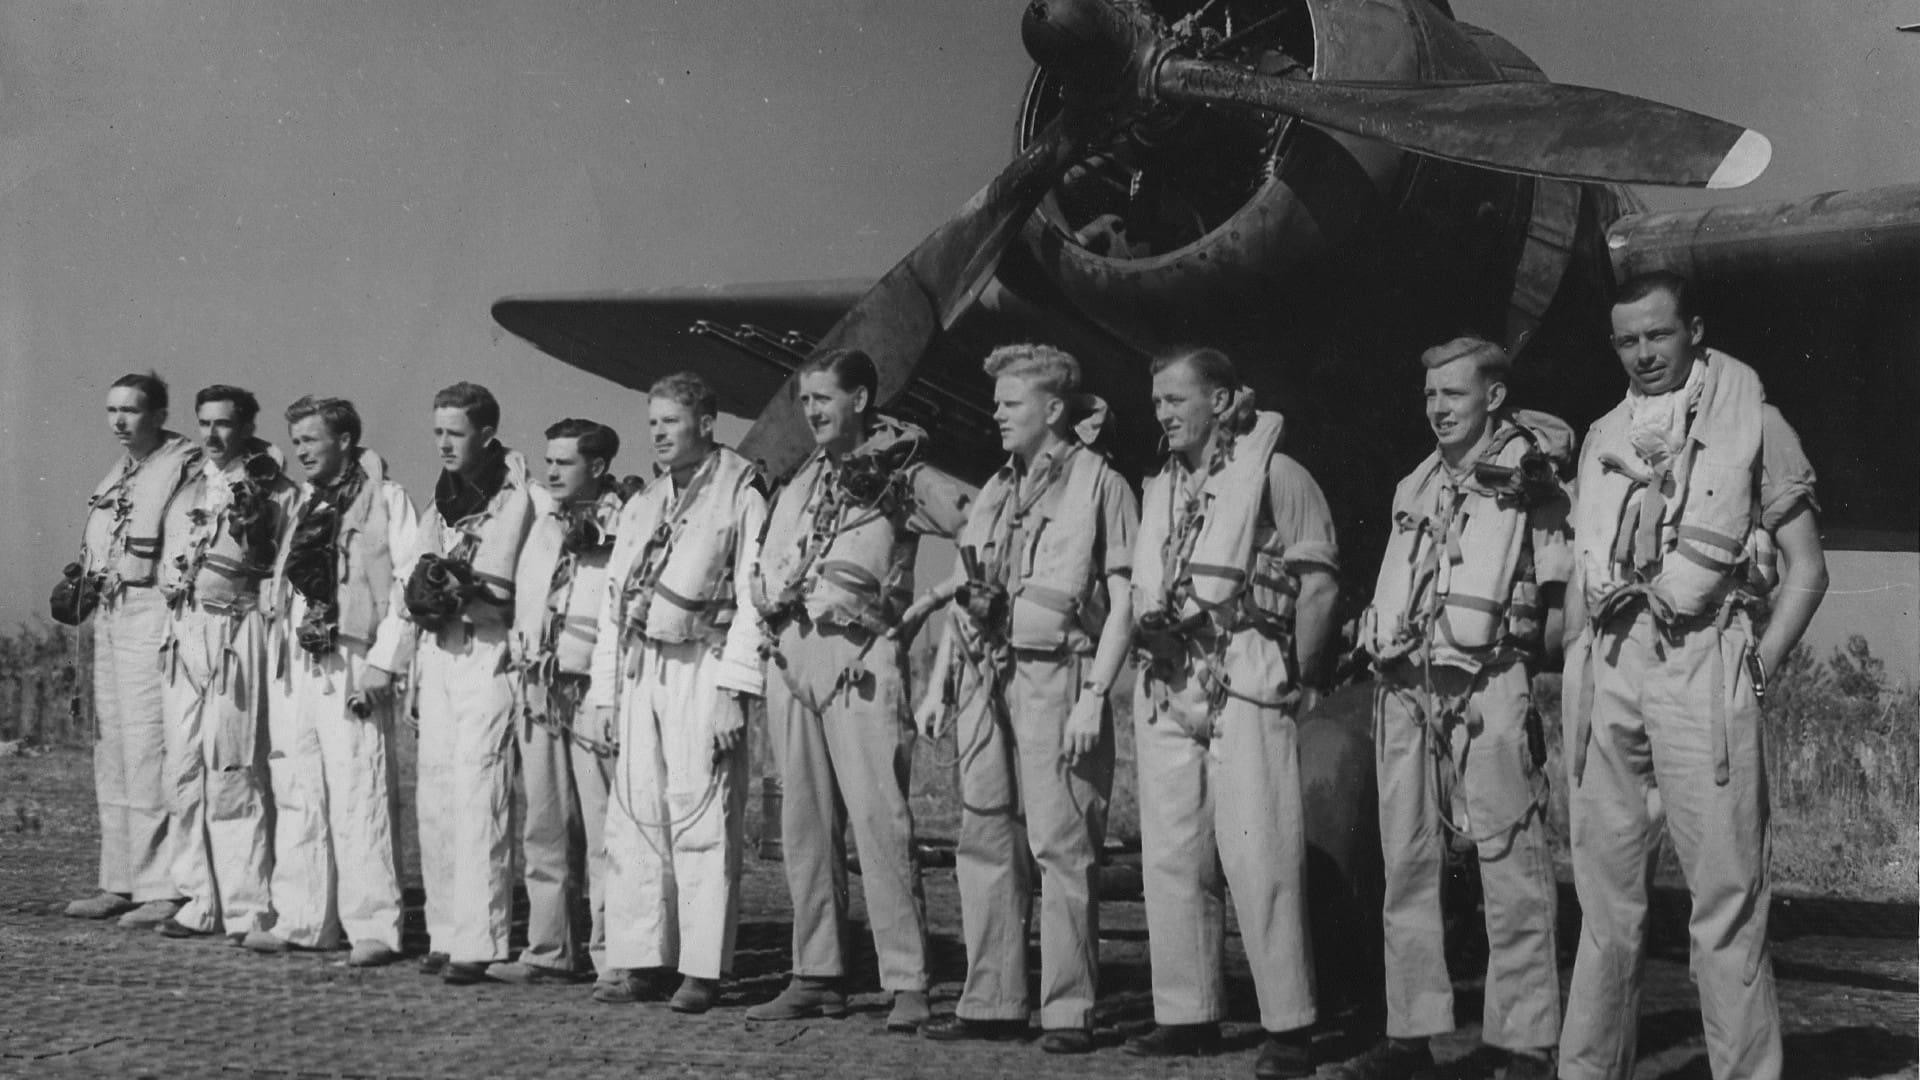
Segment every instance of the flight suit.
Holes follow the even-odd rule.
[[[271,925],[269,793],[263,736],[269,697],[266,617],[261,605],[261,585],[271,572],[275,550],[240,543],[229,528],[237,512],[234,485],[243,482],[253,456],[272,465],[272,480],[247,483],[269,545],[276,543],[296,497],[296,486],[282,474],[278,452],[257,441],[222,468],[208,458],[175,497],[167,515],[160,582],[173,613],[161,660],[166,682],[163,704],[167,725],[166,766],[170,799],[171,871],[175,889],[187,901],[173,917],[178,924],[197,931],[242,935]]]
[[[516,571],[515,624],[512,647],[524,707],[517,729],[526,810],[521,826],[523,876],[528,898],[527,944],[518,959],[524,965],[568,972],[577,971],[575,903],[585,891],[590,920],[588,954],[597,970],[604,968],[607,872],[603,842],[614,739],[607,732],[591,730],[592,711],[583,705],[606,586],[606,566],[622,501],[609,484],[586,510],[602,541],[577,551],[565,542],[570,520],[562,507],[540,515],[532,527]]]
[[[1491,1047],[1540,1052],[1559,1041],[1560,1002],[1555,937],[1557,891],[1545,810],[1545,786],[1528,727],[1533,712],[1529,658],[1539,647],[1544,617],[1537,598],[1540,589],[1567,581],[1572,564],[1564,494],[1524,506],[1513,493],[1488,492],[1468,471],[1454,476],[1436,452],[1399,485],[1393,501],[1394,530],[1360,637],[1382,675],[1375,692],[1375,747],[1381,839],[1386,877],[1383,917],[1389,1037],[1410,1039],[1450,1032],[1456,1025],[1441,906],[1447,828],[1466,835],[1477,849],[1489,950],[1481,1039]],[[1515,469],[1531,444],[1503,419],[1496,419],[1489,465]]]
[[[782,841],[793,906],[793,974],[827,979],[848,974],[845,945],[848,911],[844,834],[851,819],[883,989],[924,992],[928,984],[923,893],[911,850],[913,825],[907,798],[914,732],[908,711],[905,645],[885,635],[911,600],[916,536],[954,536],[963,522],[969,494],[958,482],[926,467],[912,466],[893,474],[879,502],[841,501],[840,475],[847,465],[816,452],[774,498],[754,593],[772,639],[766,685],[771,744],[782,782]]]
[[[1568,655],[1564,689],[1575,883],[1583,916],[1560,1051],[1560,1075],[1574,1080],[1631,1076],[1636,1050],[1647,903],[1646,859],[1653,839],[1646,792],[1655,785],[1691,897],[1690,969],[1699,993],[1711,1068],[1716,1079],[1781,1076],[1779,1016],[1766,936],[1770,901],[1768,808],[1760,709],[1746,660],[1764,618],[1763,600],[1744,587],[1767,577],[1767,534],[1799,509],[1812,508],[1813,472],[1791,428],[1762,398],[1757,377],[1738,361],[1710,349],[1683,388],[1685,439],[1647,457],[1641,415],[1658,410],[1662,399],[1633,396],[1593,425],[1582,453],[1574,518],[1576,553],[1590,618]],[[1694,541],[1725,546],[1737,561],[1680,549]]]
[[[437,500],[422,522],[422,549],[469,564],[491,595],[467,600],[458,616],[436,631],[420,633],[415,674],[419,728],[417,806],[429,947],[461,965],[507,960],[512,891],[509,819],[514,753],[513,715],[516,703],[508,653],[514,568],[535,514],[524,459],[515,451],[502,450],[504,476],[481,509],[449,523]]]
[[[1023,469],[1010,460],[984,486],[959,539],[1010,598],[1003,623],[989,627],[955,606],[958,665],[954,694],[961,810],[956,866],[968,967],[955,1015],[973,1021],[1029,1019],[1027,938],[1033,914],[1032,865],[1040,871],[1040,1021],[1045,1029],[1086,1029],[1092,1025],[1098,970],[1097,865],[1111,789],[1114,747],[1110,731],[1071,767],[1062,756],[1063,736],[1106,617],[1108,577],[1129,574],[1139,508],[1130,488],[1096,451],[1067,443]]]
[[[682,485],[665,475],[630,501],[620,520],[618,541],[608,566],[608,594],[601,608],[590,701],[596,708],[617,706],[619,746],[606,825],[608,872],[608,964],[613,969],[677,968],[684,976],[712,980],[730,972],[739,914],[748,756],[743,697],[762,694],[761,625],[747,586],[758,557],[766,503],[755,467],[728,448],[716,447]],[[720,723],[739,723],[739,741],[722,757],[714,749],[714,732]]]
[[[1310,1024],[1317,1018],[1305,899],[1306,856],[1296,728],[1293,715],[1291,644],[1238,621],[1225,634],[1204,630],[1167,655],[1151,658],[1135,690],[1134,713],[1143,867],[1155,1020],[1165,1026],[1217,1022],[1228,1013],[1224,974],[1224,892],[1230,887],[1253,976],[1264,1030],[1283,1033]],[[1206,587],[1202,570],[1227,571],[1227,581],[1336,569],[1337,549],[1329,511],[1319,487],[1296,461],[1276,452],[1278,415],[1263,413],[1254,431],[1238,437],[1227,468],[1195,477],[1176,456],[1147,484],[1134,560],[1134,621],[1180,615],[1192,606],[1169,608],[1170,593]],[[1197,542],[1183,555],[1177,525],[1198,499]]]
[[[349,941],[400,950],[402,904],[393,825],[397,787],[391,747],[395,701],[390,697],[358,714],[350,705],[373,667],[400,676],[410,667],[416,633],[404,620],[403,584],[396,573],[418,549],[419,521],[414,507],[377,454],[362,449],[346,474],[324,489],[303,485],[269,590],[276,610],[272,646],[275,676],[269,713],[270,769],[275,806],[273,892],[276,937],[301,948],[332,949],[344,933]],[[333,627],[329,639],[302,646],[295,628],[320,620]],[[290,572],[289,562],[312,559],[314,579]],[[317,605],[333,612],[323,620]]]
[[[199,449],[177,433],[162,432],[160,445],[139,461],[123,455],[92,494],[84,531],[83,562],[88,573],[101,575],[100,603],[92,622],[94,654],[93,680],[97,730],[94,751],[94,774],[101,829],[99,887],[103,892],[129,894],[136,903],[175,898],[167,841],[168,807],[164,766],[166,737],[159,651],[167,636],[169,612],[156,586],[164,509],[198,464]]]

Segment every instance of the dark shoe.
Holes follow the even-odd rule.
[[[419,969],[420,974],[431,976],[440,974],[448,964],[450,960],[449,954],[442,952],[430,952],[420,960]]]
[[[886,1022],[887,1030],[894,1033],[911,1034],[917,1031],[930,1020],[931,1014],[926,993],[922,991],[903,991],[894,992],[893,1005]]]
[[[130,898],[116,893],[101,891],[92,896],[73,901],[65,907],[64,914],[68,917],[101,920],[112,918],[133,910],[138,906]]]
[[[1221,1043],[1220,1029],[1217,1023],[1157,1025],[1147,1033],[1127,1040],[1123,1047],[1128,1054],[1144,1057],[1204,1056],[1218,1053]]]
[[[1433,1080],[1435,1065],[1426,1039],[1384,1039],[1361,1054],[1335,1065],[1329,1075],[1332,1080]]]
[[[177,940],[184,940],[212,936],[216,932],[209,930],[204,931],[179,922],[170,917],[154,925],[159,936]]]
[[[718,980],[686,976],[670,1000],[669,1006],[672,1011],[685,1014],[704,1014],[712,1008],[718,997]]]
[[[596,983],[591,995],[594,1001],[603,1004],[630,1004],[661,1001],[664,996],[656,981],[641,971],[628,969],[609,969]]]
[[[490,980],[517,985],[575,985],[585,981],[589,977],[578,972],[517,962],[497,962],[486,967],[486,975]]]
[[[1256,1080],[1302,1080],[1315,1074],[1311,1051],[1311,1036],[1305,1031],[1278,1034],[1268,1031],[1253,1071]]]
[[[1554,1080],[1556,1075],[1555,1062],[1552,1052],[1538,1052],[1516,1051],[1510,1053],[1506,1068],[1500,1075],[1503,1080]]]
[[[489,981],[488,974],[489,962],[448,962],[442,972],[443,983],[456,986],[473,985]]]
[[[1046,1053],[1064,1055],[1078,1055],[1090,1053],[1096,1048],[1091,1032],[1080,1028],[1047,1030],[1040,1039],[1040,1048]]]
[[[777,998],[748,1009],[744,1016],[751,1021],[785,1021],[817,1017],[844,1018],[849,1014],[845,997],[838,987],[839,979],[795,976]]]
[[[923,1023],[918,1030],[926,1038],[942,1042],[971,1040],[994,1041],[1016,1041],[1030,1037],[1031,1029],[1026,1020],[975,1020],[953,1015]]]

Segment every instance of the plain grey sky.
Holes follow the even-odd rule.
[[[498,295],[879,274],[1005,163],[1026,62],[1018,41],[1019,0],[435,3],[309,2],[62,4],[22,1],[0,5],[0,506],[0,549],[15,553],[0,573],[0,621],[41,614],[47,587],[75,547],[86,495],[116,455],[101,412],[105,384],[124,371],[155,367],[175,386],[174,428],[190,428],[193,390],[219,380],[254,388],[272,415],[302,392],[345,393],[362,405],[370,444],[386,453],[417,498],[435,475],[427,434],[430,393],[462,377],[489,384],[505,404],[504,439],[538,456],[544,424],[567,414],[602,418],[627,434],[626,471],[645,464],[635,395],[550,361],[495,327],[486,310]],[[1461,16],[1504,33],[1555,77],[1672,101],[1757,127],[1775,141],[1772,170],[1739,197],[1762,199],[1920,179],[1920,37],[1892,29],[1920,18],[1920,0],[1870,0],[1842,5],[1762,0],[1457,0]],[[1698,204],[1705,196],[1652,194],[1656,206]]]

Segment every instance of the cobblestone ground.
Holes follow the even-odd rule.
[[[739,972],[718,1009],[704,1018],[677,1017],[662,1006],[600,1007],[583,988],[448,987],[406,965],[366,971],[344,967],[344,953],[261,957],[222,944],[180,943],[59,916],[64,900],[90,892],[95,849],[89,772],[80,753],[0,761],[0,996],[0,1077],[623,1077],[653,1075],[772,1078],[938,1076],[1245,1077],[1251,1067],[1258,1030],[1237,938],[1232,941],[1237,1011],[1228,1054],[1170,1065],[1126,1057],[1115,1044],[1150,1017],[1141,909],[1137,903],[1109,903],[1103,911],[1101,1050],[1088,1058],[1050,1058],[1024,1045],[940,1045],[884,1032],[885,1000],[869,980],[852,1019],[769,1026],[748,1025],[741,1008],[776,991],[787,963],[786,899],[778,863],[749,859]],[[1775,923],[1787,935],[1776,947],[1790,1078],[1915,1076],[1916,960],[1911,909],[1886,911],[1847,909],[1835,920],[1804,903]],[[1707,1078],[1699,1016],[1686,970],[1683,931],[1669,902],[1658,917],[1642,1026],[1639,1078]],[[952,870],[931,869],[927,889],[935,944],[935,1012],[950,1009],[963,964]],[[1452,1076],[1464,1075],[1477,1030],[1470,1026],[1439,1047]],[[1478,1010],[1477,990],[1465,983],[1459,995],[1463,1017]],[[409,948],[421,948],[416,892],[409,916]],[[1330,1056],[1341,1048],[1331,1035],[1321,1047]]]

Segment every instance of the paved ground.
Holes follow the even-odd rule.
[[[1030,1046],[937,1045],[884,1032],[885,1000],[869,984],[850,1020],[751,1027],[740,1008],[777,990],[787,961],[786,903],[778,864],[749,859],[740,972],[717,1011],[704,1018],[677,1017],[660,1006],[607,1007],[590,1003],[585,988],[448,987],[405,966],[371,971],[348,970],[343,954],[258,957],[223,945],[173,942],[58,916],[62,901],[89,891],[94,853],[88,778],[80,754],[0,761],[0,954],[8,965],[0,991],[0,1077],[484,1077],[690,1075],[721,1077],[1084,1076],[1248,1076],[1256,1037],[1251,992],[1234,940],[1238,1010],[1230,1054],[1171,1066],[1128,1058],[1110,1045],[1086,1059],[1048,1058]],[[1913,909],[1799,901],[1777,909],[1776,959],[1787,1029],[1788,1077],[1819,1079],[1916,1075],[1916,962]],[[1661,908],[1642,1024],[1640,1078],[1708,1077],[1674,898]],[[1150,1015],[1141,910],[1138,903],[1109,903],[1104,910],[1102,1039],[1112,1045]],[[936,1012],[950,1007],[963,964],[952,870],[935,868],[926,875],[935,938]],[[1441,1048],[1454,1060],[1474,1044],[1471,1027]],[[1462,1014],[1478,1009],[1476,987],[1460,986]],[[419,949],[418,910],[410,912],[409,946]]]

